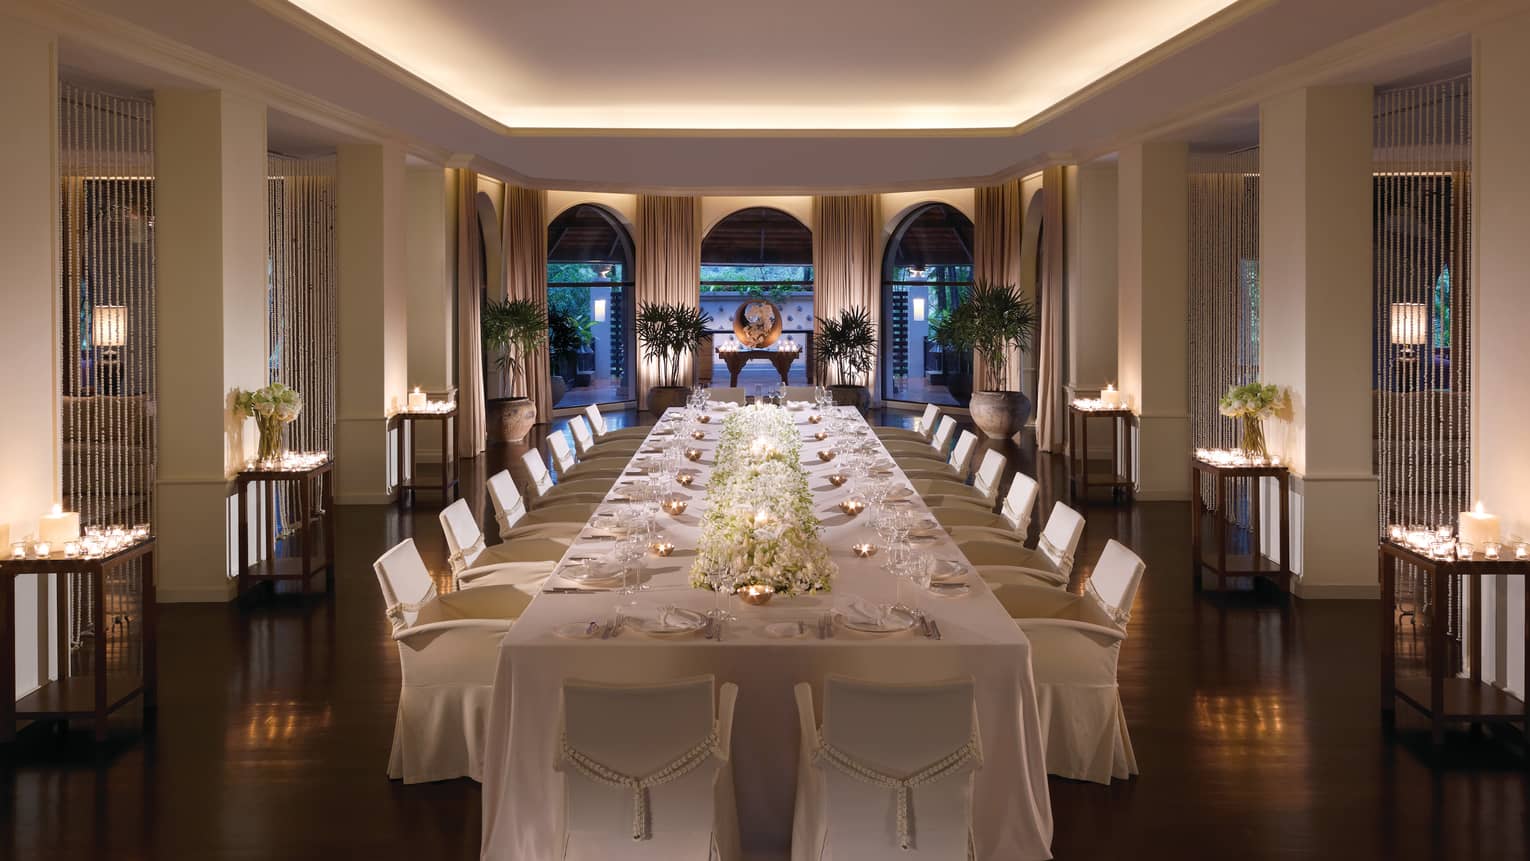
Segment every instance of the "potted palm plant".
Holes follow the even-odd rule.
[[[482,337],[486,353],[492,356],[501,376],[501,390],[506,397],[488,399],[487,422],[491,438],[499,443],[522,440],[537,421],[536,406],[530,399],[526,362],[546,341],[548,332],[547,309],[542,303],[529,298],[501,301],[490,300],[485,303],[481,319]]]
[[[650,388],[647,399],[647,408],[656,415],[671,407],[684,406],[689,389],[681,382],[682,359],[695,352],[700,344],[710,335],[710,317],[695,306],[680,304],[650,303],[641,304],[636,316],[636,333],[642,347],[643,358],[658,365],[658,384]]]
[[[1022,430],[1029,416],[1032,405],[1022,392],[1010,390],[1007,355],[1011,349],[1024,353],[1030,349],[1037,321],[1034,304],[1014,285],[998,285],[980,281],[976,283],[963,302],[952,311],[943,334],[959,350],[970,349],[985,372],[982,389],[971,394],[970,410],[974,423],[987,435],[994,438],[1007,438]]]
[[[863,411],[870,405],[870,393],[867,386],[877,353],[876,329],[867,310],[859,305],[843,309],[835,318],[818,317],[819,329],[816,341],[821,374],[827,379],[830,368],[834,373],[833,382],[829,384],[837,404],[855,406]]]

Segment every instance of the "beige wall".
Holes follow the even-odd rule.
[[[549,191],[547,195],[546,218],[549,225],[560,215],[572,207],[586,203],[600,205],[615,213],[635,240],[637,195],[631,194],[561,191]]]
[[[1525,381],[1530,378],[1530,338],[1526,338],[1525,321],[1530,315],[1530,291],[1525,280],[1530,268],[1530,206],[1530,173],[1526,169],[1525,141],[1530,139],[1530,112],[1525,111],[1525,94],[1530,88],[1530,15],[1519,14],[1474,37],[1473,230],[1474,269],[1472,302],[1474,319],[1473,490],[1489,510],[1501,515],[1504,535],[1530,536],[1530,405],[1525,396]],[[1498,577],[1484,584],[1482,664],[1484,677],[1524,698],[1525,577]]]
[[[1114,162],[1099,162],[1067,168],[1065,199],[1065,229],[1067,264],[1067,323],[1068,385],[1070,393],[1082,390],[1087,394],[1117,380],[1116,336],[1117,330],[1117,170]]]
[[[455,236],[447,232],[447,213],[449,174],[441,168],[410,168],[406,175],[406,227],[408,358],[407,382],[410,387],[419,386],[427,390],[441,390],[448,387],[452,378],[452,282],[447,266],[447,248],[455,242]]]
[[[786,196],[705,196],[701,198],[701,225],[703,238],[719,222],[728,215],[741,210],[756,207],[769,207],[785,211],[811,229],[813,225],[812,216],[812,196],[806,195]]]
[[[973,188],[960,188],[929,191],[886,193],[880,195],[880,207],[883,224],[883,248],[899,224],[914,208],[930,203],[944,203],[960,211],[970,219],[975,217],[975,193]]]
[[[7,524],[14,541],[36,531],[37,518],[58,496],[58,356],[58,233],[56,43],[54,35],[0,14],[0,115],[6,118],[0,137],[0,252],[4,314],[0,314],[0,352],[6,371],[0,378],[0,400],[11,406],[9,419],[0,423],[0,450],[5,451],[6,465],[0,472],[0,523]],[[54,637],[49,609],[53,590],[33,575],[16,579],[15,634],[15,696],[27,694],[57,670],[50,665]]]

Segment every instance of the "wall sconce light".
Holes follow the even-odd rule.
[[[922,297],[916,297],[911,300],[912,306],[912,319],[916,322],[923,322],[926,318],[926,298]]]
[[[594,322],[605,322],[607,318],[607,309],[608,299],[593,299],[593,312],[592,314]]]

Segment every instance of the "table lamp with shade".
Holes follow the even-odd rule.
[[[1412,389],[1417,381],[1419,362],[1417,347],[1428,343],[1429,325],[1428,305],[1422,303],[1393,303],[1390,307],[1390,342],[1399,348],[1397,357],[1398,377],[1406,389]]]
[[[99,349],[102,368],[99,385],[109,393],[114,393],[120,388],[121,374],[121,348],[126,345],[127,325],[127,307],[120,305],[95,305],[92,310],[92,342]]]

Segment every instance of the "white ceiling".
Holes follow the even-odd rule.
[[[1238,0],[786,0],[507,0],[290,0],[298,6],[362,45],[499,122],[516,128],[703,129],[927,129],[1004,128],[1018,125]]]

